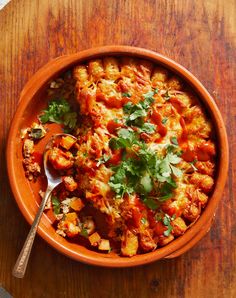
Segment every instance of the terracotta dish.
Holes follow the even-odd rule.
[[[176,257],[187,251],[199,241],[209,230],[214,216],[217,205],[222,195],[227,176],[228,164],[228,142],[225,127],[220,113],[214,101],[210,95],[200,82],[187,70],[175,62],[159,54],[145,49],[125,46],[107,46],[87,50],[71,55],[59,57],[51,61],[40,69],[27,83],[21,93],[19,104],[12,123],[8,139],[7,148],[7,162],[8,172],[11,188],[19,208],[30,225],[32,223],[37,211],[40,199],[38,193],[42,185],[43,180],[36,183],[29,182],[25,176],[24,169],[22,165],[22,142],[20,132],[21,128],[26,127],[31,125],[34,118],[45,106],[44,99],[47,83],[57,77],[58,75],[76,65],[94,58],[112,56],[129,56],[148,60],[169,70],[181,78],[193,91],[197,96],[205,108],[213,124],[216,136],[217,156],[217,162],[214,187],[208,202],[199,219],[182,235],[163,247],[159,247],[154,251],[143,254],[138,254],[132,257],[123,257],[115,253],[104,254],[97,251],[91,250],[80,244],[71,242],[55,233],[55,228],[53,227],[49,216],[43,214],[38,230],[39,235],[58,251],[78,261],[99,266],[116,267],[127,267],[140,265],[148,263],[164,258],[171,258]],[[53,129],[53,124],[49,136],[41,140],[37,149],[42,152],[45,145],[52,134],[57,132],[57,128]]]

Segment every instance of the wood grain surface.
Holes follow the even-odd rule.
[[[0,193],[0,286],[4,287],[15,298],[46,297],[115,297],[188,297],[192,298],[213,297],[236,298],[236,202],[235,198],[236,184],[236,83],[235,67],[236,63],[236,2],[232,0],[165,1],[119,0],[12,0],[0,13],[0,146],[1,154]],[[11,271],[29,230],[28,226],[17,207],[9,187],[6,171],[5,156],[5,146],[10,123],[16,108],[21,89],[34,72],[51,59],[60,55],[72,53],[95,46],[113,44],[132,45],[150,49],[161,53],[175,60],[187,68],[200,79],[213,96],[223,115],[227,128],[230,145],[230,166],[227,185],[211,230],[206,237],[191,250],[177,259],[165,260],[141,267],[129,269],[111,269],[91,267],[71,260],[55,251],[38,237],[35,243],[25,278],[21,280],[12,277]]]

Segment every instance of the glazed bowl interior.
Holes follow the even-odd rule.
[[[7,164],[10,183],[14,196],[19,207],[26,220],[31,224],[36,214],[40,200],[38,192],[41,187],[40,183],[31,183],[26,179],[22,163],[22,141],[20,135],[21,128],[30,126],[40,110],[41,110],[47,105],[43,100],[45,93],[47,82],[56,77],[61,73],[80,62],[89,60],[96,57],[113,56],[131,56],[146,59],[163,66],[179,76],[191,87],[205,107],[212,120],[216,134],[217,152],[217,169],[215,187],[207,205],[197,222],[182,235],[166,246],[149,253],[137,255],[130,258],[122,257],[114,253],[104,254],[90,250],[81,245],[67,241],[66,239],[56,234],[49,218],[44,213],[37,231],[43,239],[47,241],[50,245],[62,253],[76,260],[91,264],[102,266],[119,267],[126,267],[139,265],[151,262],[168,256],[181,249],[185,251],[192,246],[193,238],[207,227],[213,216],[219,200],[222,194],[227,175],[228,159],[228,146],[226,133],[223,121],[220,113],[214,101],[203,86],[191,73],[181,66],[173,61],[161,55],[145,49],[123,46],[107,46],[109,47],[96,48],[71,55],[60,57],[50,62],[42,68],[31,78],[22,91],[19,104],[10,129],[7,147]],[[47,140],[45,139],[40,142],[37,149],[42,152]]]

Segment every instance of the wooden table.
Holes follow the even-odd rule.
[[[1,166],[0,181],[1,185],[0,216],[0,285],[16,298],[45,297],[116,297],[187,297],[191,298],[214,297],[236,297],[236,203],[235,199],[236,155],[236,104],[235,45],[236,31],[235,14],[236,4],[234,0],[163,1],[93,0],[12,0],[0,13],[0,106]],[[71,260],[56,252],[41,239],[37,237],[26,275],[22,281],[11,276],[11,270],[28,232],[29,227],[17,208],[8,184],[5,161],[5,147],[7,134],[18,100],[21,89],[34,72],[51,59],[60,55],[72,53],[92,47],[111,44],[122,44],[148,48],[172,58],[187,68],[201,80],[213,96],[223,115],[227,127],[231,153],[228,183],[216,214],[216,219],[209,234],[190,251],[177,259],[165,260],[141,267],[129,269],[110,269],[91,267]]]

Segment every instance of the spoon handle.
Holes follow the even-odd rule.
[[[48,187],[46,191],[43,199],[40,205],[39,209],[33,222],[30,230],[20,253],[17,260],[12,272],[13,276],[17,277],[18,278],[23,278],[25,273],[29,258],[33,244],[37,230],[37,228],[41,218],[43,212],[47,201],[51,193],[52,189]]]

